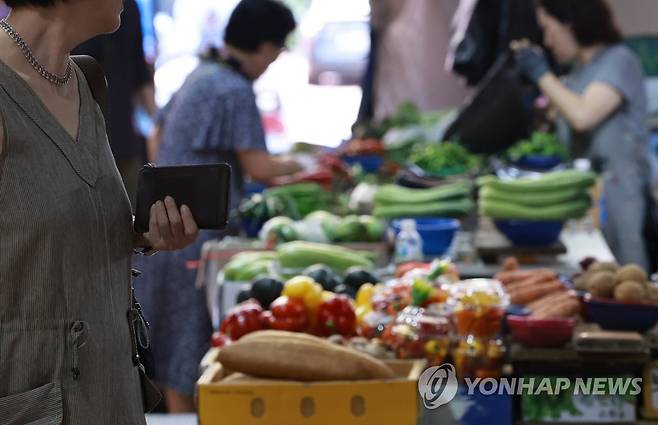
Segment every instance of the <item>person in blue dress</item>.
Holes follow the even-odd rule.
[[[622,43],[622,36],[616,25],[611,11],[605,0],[538,0],[537,18],[544,33],[544,42],[558,62],[572,67],[570,73],[561,80],[552,72],[541,49],[531,46],[525,41],[513,43],[519,66],[523,73],[537,84],[543,94],[548,97],[559,117],[557,128],[562,137],[570,146],[573,156],[589,158],[595,170],[602,174],[604,181],[604,219],[602,226],[605,237],[617,260],[622,264],[635,263],[648,270],[652,267],[648,246],[643,233],[650,217],[647,212],[651,196],[652,161],[648,145],[648,119],[645,77],[641,63],[634,53]]]
[[[283,50],[285,41],[296,25],[291,11],[278,0],[242,0],[231,15],[224,36],[225,46],[222,51],[208,55],[189,76],[164,110],[160,130],[160,144],[156,161],[157,166],[227,162],[232,167],[230,209],[236,211],[243,194],[245,177],[260,181],[301,171],[302,167],[290,158],[271,156],[267,151],[264,132],[251,83],[261,75]],[[195,288],[196,269],[192,266],[199,258],[202,245],[207,241],[238,232],[239,224],[231,222],[226,232],[202,231],[195,245],[174,254],[162,253],[146,258],[140,258],[137,267],[143,273],[136,283],[136,295],[150,324],[153,359],[152,377],[163,389],[168,410],[172,412],[194,411],[193,397],[199,362],[209,348],[212,331],[211,319],[207,307],[205,290]]]

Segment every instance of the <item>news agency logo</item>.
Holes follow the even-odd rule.
[[[498,379],[488,378],[464,379],[465,388],[468,395],[480,394],[486,396],[497,395],[527,395],[531,396],[548,395],[558,395],[563,392],[568,392],[575,396],[615,396],[624,395],[637,396],[641,394],[642,388],[642,378],[618,377],[574,378],[554,377],[552,378],[504,378]],[[418,389],[424,405],[428,409],[433,410],[449,403],[455,398],[459,389],[455,368],[452,364],[447,363],[439,366],[431,367],[425,370],[418,380]]]
[[[451,364],[447,363],[439,366],[431,367],[425,370],[418,380],[418,389],[424,405],[428,409],[435,409],[452,401],[456,395],[458,390],[458,383],[454,366]]]

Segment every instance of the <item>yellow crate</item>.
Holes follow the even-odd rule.
[[[388,363],[400,378],[389,380],[355,381],[351,382],[318,382],[306,383],[256,379],[227,373],[218,362],[209,365],[199,380],[197,386],[199,420],[201,425],[380,425],[388,424],[403,425],[415,425],[419,417],[417,379],[425,368],[425,361],[395,361]]]

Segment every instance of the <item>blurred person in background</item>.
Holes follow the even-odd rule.
[[[590,159],[595,170],[602,173],[604,180],[603,202],[604,219],[602,224],[605,237],[620,264],[636,263],[648,270],[650,266],[646,240],[643,235],[650,195],[651,166],[648,149],[647,100],[644,82],[645,76],[639,60],[630,49],[621,44],[622,38],[607,3],[603,0],[538,0],[537,17],[544,33],[544,43],[559,63],[571,66],[571,72],[563,79],[558,78],[551,70],[541,49],[530,45],[525,40],[513,43],[519,67],[526,76],[538,85],[541,91],[551,102],[559,117],[557,124],[563,140],[569,144],[574,158],[585,157]]]
[[[140,11],[135,0],[125,0],[121,26],[115,33],[97,37],[84,43],[74,50],[74,54],[82,54],[94,57],[104,69],[108,80],[109,131],[111,146],[117,165],[132,204],[135,205],[138,175],[146,160],[146,147],[145,140],[138,130],[135,120],[136,107],[141,107],[153,118],[157,113],[155,102],[152,72],[144,57]]]
[[[437,110],[461,105],[469,92],[458,78],[445,69],[444,63],[451,39],[451,25],[452,17],[458,6],[458,0],[371,0],[371,25],[376,37],[374,58],[375,62],[372,78],[372,92],[373,100],[370,108],[375,120],[380,120],[394,113],[401,103],[411,101],[422,110]],[[367,102],[362,107],[362,118],[368,109]]]
[[[267,150],[260,115],[255,100],[252,84],[280,54],[287,38],[296,25],[291,11],[279,0],[242,0],[230,17],[225,33],[225,50],[211,50],[164,109],[161,116],[156,161],[158,166],[226,162],[232,166],[230,209],[236,212],[242,197],[246,177],[261,181],[301,171],[302,167],[292,159],[271,156]],[[195,245],[175,255],[166,253],[143,259],[138,268],[143,271],[143,281],[136,288],[136,293],[150,322],[154,362],[154,379],[163,388],[168,409],[171,413],[194,411],[193,397],[199,362],[210,347],[212,331],[211,319],[207,306],[205,288],[195,288],[196,269],[188,266],[199,260],[203,242],[239,232],[239,223],[232,221],[226,232],[203,231]]]
[[[0,0],[0,18],[4,18],[9,14],[10,10],[8,6],[7,6],[5,2]]]

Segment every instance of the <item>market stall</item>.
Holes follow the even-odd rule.
[[[282,182],[246,200],[241,209],[245,233],[253,237],[207,242],[198,264],[198,285],[206,285],[216,329],[212,349],[203,360],[197,394],[200,424],[297,423],[388,423],[393,424],[634,423],[654,415],[650,374],[654,341],[651,330],[658,320],[658,287],[643,269],[633,265],[618,265],[597,225],[597,176],[578,164],[569,163],[554,135],[538,132],[496,156],[474,155],[460,145],[440,142],[448,113],[421,114],[410,105],[403,105],[398,114],[376,128],[372,126],[333,153],[323,152],[325,171]],[[618,393],[592,399],[565,392],[558,399],[534,393],[469,391],[469,384],[482,379],[497,387],[514,379],[559,379],[575,382],[580,378],[631,379],[645,377],[641,393]],[[458,383],[452,402],[428,407],[423,385],[423,372],[450,363]]]

